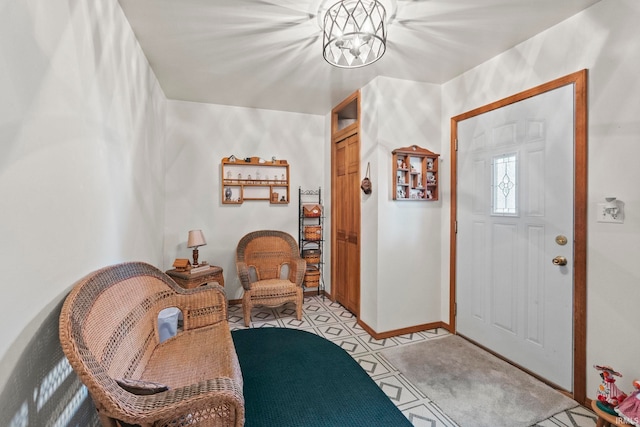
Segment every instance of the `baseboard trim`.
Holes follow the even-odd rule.
[[[378,332],[374,330],[368,325],[364,322],[358,319],[357,323],[370,335],[375,339],[379,340],[401,335],[439,328],[444,328],[448,330],[447,325],[441,321],[435,322],[404,328],[383,332]]]
[[[375,339],[379,340],[401,335],[409,334],[432,329],[442,328],[450,332],[452,332],[450,324],[440,321],[393,330],[389,331],[381,332],[376,331],[360,319],[356,321],[365,331]],[[305,297],[316,296],[318,295],[326,297],[332,301],[335,301],[330,293],[322,290],[319,294],[317,290],[304,291]],[[242,299],[232,299],[227,301],[229,305],[242,305]]]
[[[306,297],[319,296],[326,296],[328,295],[324,292],[326,291],[310,290],[308,290],[304,292],[304,296]]]

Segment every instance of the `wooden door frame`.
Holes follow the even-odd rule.
[[[335,182],[334,178],[336,170],[335,159],[337,142],[345,139],[351,136],[360,134],[361,103],[360,90],[357,90],[332,109],[331,116],[331,136],[330,140],[331,148],[331,235],[331,270],[330,274],[332,287],[330,297],[332,301],[336,301],[336,293],[333,287],[336,282],[336,274],[335,267],[337,264],[335,260],[337,243],[337,231],[335,226],[336,208],[336,195]],[[355,122],[339,130],[339,114],[355,101],[356,111],[356,115]],[[360,237],[361,229],[361,213],[359,199],[357,202],[356,227]],[[361,264],[361,239],[358,238],[357,246],[358,258]],[[353,313],[359,320],[360,312],[360,292],[358,295],[358,313]],[[362,175],[360,174],[360,160],[358,163],[358,176]],[[358,139],[358,155],[360,155],[360,142]]]
[[[458,122],[523,100],[554,89],[571,84],[574,84],[574,162],[575,166],[574,187],[574,254],[573,313],[573,399],[582,404],[587,405],[586,390],[586,323],[587,249],[587,135],[588,131],[587,94],[587,70],[584,69],[498,101],[483,106],[451,118],[451,194],[450,239],[450,282],[449,329],[452,333],[456,333],[456,265],[457,171],[457,130]]]

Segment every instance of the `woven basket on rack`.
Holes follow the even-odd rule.
[[[320,262],[320,256],[321,254],[320,249],[304,249],[302,252],[302,256],[305,261],[309,264],[316,264]]]
[[[314,266],[308,266],[305,273],[304,278],[304,287],[318,287],[320,280],[320,272],[318,268]]]
[[[320,217],[321,215],[321,205],[317,204],[303,204],[303,213],[304,217]]]
[[[313,225],[315,226],[305,226],[304,229],[304,239],[309,241],[314,240],[319,240],[321,239],[322,229],[321,231],[321,226],[317,225]]]

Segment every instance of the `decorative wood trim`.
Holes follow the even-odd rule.
[[[457,249],[456,245],[457,223],[457,138],[457,119],[453,117],[450,121],[451,133],[451,145],[450,149],[451,153],[451,170],[450,207],[450,255],[449,270],[450,274],[449,291],[449,318],[450,332],[455,333],[456,329],[456,265]]]
[[[450,224],[450,302],[449,306],[450,324],[454,334],[456,329],[455,314],[456,277],[455,273],[456,251],[455,242],[457,210],[457,124],[461,121],[520,101],[563,86],[574,84],[575,117],[574,122],[574,157],[575,169],[574,208],[574,276],[573,349],[573,385],[572,398],[582,404],[587,404],[586,391],[586,345],[587,303],[586,296],[587,274],[587,176],[588,113],[587,106],[587,70],[584,69],[492,103],[483,106],[451,118],[451,201]]]
[[[586,382],[587,300],[587,234],[588,170],[588,116],[587,81],[588,73],[586,69],[572,75],[575,86],[575,159],[574,242],[574,387],[573,394],[576,401],[587,405]]]
[[[331,138],[332,142],[340,140],[359,132],[361,110],[360,99],[360,91],[357,90],[346,98],[332,109],[331,118]],[[342,129],[338,129],[338,114],[342,111],[350,104],[356,100],[356,109],[357,107],[355,122],[352,124]]]
[[[397,154],[412,155],[428,157],[428,156],[435,157],[440,155],[426,149],[418,146],[414,144],[411,146],[398,148],[393,150],[391,154]]]

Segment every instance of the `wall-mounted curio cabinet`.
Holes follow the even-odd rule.
[[[428,150],[414,145],[407,147],[399,148],[392,151],[393,157],[393,183],[392,188],[394,189],[393,200],[432,201],[438,200],[439,195],[438,188],[439,184],[438,169],[438,161],[439,155]]]
[[[232,156],[223,158],[221,164],[222,204],[239,204],[251,200],[266,200],[273,204],[288,204],[290,199],[289,190],[289,165],[286,160],[267,160],[257,157],[241,159]]]

